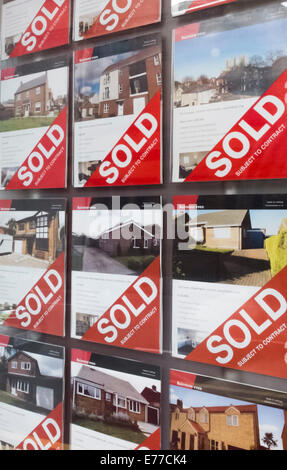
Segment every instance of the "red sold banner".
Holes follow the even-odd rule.
[[[62,188],[66,187],[66,164],[67,142],[67,106],[60,113],[22,164],[5,188],[7,190],[23,189]]]
[[[157,22],[160,20],[161,2],[160,0],[153,0],[152,2],[148,0],[109,0],[103,9],[97,17],[94,23],[84,35],[83,38],[85,39],[97,36],[102,36],[106,34],[113,33],[140,26]]]
[[[137,447],[136,448],[135,450],[160,450],[161,448],[161,433],[159,428],[158,430],[153,433]]]
[[[157,257],[120,297],[82,337],[83,340],[132,349],[155,353],[160,353],[160,257]]]
[[[27,294],[4,322],[5,326],[13,327],[26,330],[31,330],[43,333],[63,336],[64,330],[64,316],[65,294],[65,256],[63,252],[50,267],[46,271],[35,285]]]
[[[238,0],[193,0],[185,13],[188,13],[192,11],[202,9],[219,5],[224,4],[231,3],[236,1]]]
[[[21,38],[14,48],[10,56],[12,58],[40,51],[45,49],[57,47],[69,43],[69,25],[70,9],[69,0],[46,0],[35,16],[33,20],[21,37]]]
[[[63,450],[63,404],[61,403],[46,417],[45,417],[39,425],[16,447],[16,450],[45,450],[43,451],[52,450]]]
[[[287,99],[287,70],[286,70],[232,128],[190,174],[185,181],[217,181],[251,179],[277,179],[287,177],[287,162],[285,149],[287,126],[287,111],[286,107]]]
[[[221,325],[189,354],[186,359],[194,361],[261,374],[287,379],[286,345],[287,339],[287,285],[286,281],[287,267],[285,267],[258,292],[254,295],[226,321]]]
[[[86,187],[109,186],[122,186],[142,184],[160,184],[161,180],[161,93],[159,90],[141,113],[92,175],[84,186]]]

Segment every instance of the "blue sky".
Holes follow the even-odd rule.
[[[205,74],[210,77],[217,77],[225,68],[226,60],[230,59],[234,57],[247,56],[250,58],[255,55],[265,56],[270,51],[283,51],[287,56],[287,19],[281,19],[260,24],[212,34],[178,42],[175,43],[175,51],[174,68],[175,80],[181,81],[186,76],[191,76],[196,80],[201,74]]]
[[[251,222],[252,228],[257,229],[266,229],[266,235],[274,235],[278,234],[279,229],[283,219],[287,217],[287,210],[278,210],[274,209],[266,210],[252,210],[251,208],[250,212]],[[190,217],[194,218],[202,214],[206,214],[215,212],[219,212],[222,210],[199,210],[197,211],[188,211]]]
[[[171,386],[170,391],[170,399],[171,403],[176,403],[177,398],[183,400],[183,405],[187,408],[191,406],[196,407],[207,406],[205,407],[218,406],[240,405],[253,404],[254,403],[237,400],[233,398],[216,395],[183,388],[184,387]],[[281,433],[284,426],[284,415],[283,410],[261,405],[257,405],[258,407],[259,426],[260,432],[260,439],[267,432],[273,432],[274,437],[278,442],[277,450],[282,449]]]

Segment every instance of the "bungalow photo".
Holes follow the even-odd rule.
[[[123,440],[131,443],[131,449],[141,443],[157,430],[160,424],[160,381],[140,376],[93,366],[82,365],[73,361],[71,367],[72,411],[73,409],[72,423],[73,441],[76,437],[78,427],[86,428],[89,437],[95,441],[105,440],[105,435],[109,435],[109,445],[115,445]]]
[[[178,230],[187,235],[184,243],[178,239],[174,240],[175,245],[173,267],[175,279],[209,282],[237,285],[263,287],[275,275],[287,265],[287,210],[261,210],[247,209],[235,210],[218,210],[176,211],[176,222]]]
[[[170,447],[174,450],[281,450],[287,450],[287,412],[281,409],[238,400],[230,397],[224,397],[171,385],[170,392],[171,426],[170,433]]]
[[[67,104],[68,69],[62,66],[61,68],[40,72],[1,81],[1,93],[0,112],[1,132],[7,132],[34,128],[49,127]]]
[[[183,108],[203,113],[207,111],[220,113],[219,103],[225,104],[231,102],[242,100],[255,100],[265,93],[287,68],[287,19],[283,18],[279,20],[264,22],[259,24],[201,35],[195,38],[181,40],[174,43],[174,80],[173,95],[174,109]],[[192,172],[208,153],[202,145],[197,145],[189,151],[180,151],[178,157],[178,177],[183,180]],[[216,129],[209,121],[209,132],[212,136]],[[198,131],[199,121],[194,131]],[[222,116],[224,113],[225,107],[222,107]],[[234,103],[235,108],[241,104]]]
[[[8,411],[12,411],[11,407],[16,407],[31,412],[31,420],[34,413],[48,415],[62,400],[63,389],[62,385],[63,369],[63,360],[32,352],[27,352],[23,350],[8,346],[9,347],[0,347],[0,401],[1,407]]]
[[[73,219],[72,250],[72,269],[77,271],[92,272],[111,274],[139,276],[155,259],[160,254],[161,240],[161,210],[139,210],[92,210],[88,211],[77,211],[77,215]]]

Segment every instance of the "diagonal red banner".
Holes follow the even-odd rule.
[[[39,280],[20,302],[17,307],[4,322],[5,326],[13,327],[26,330],[32,330],[42,333],[51,334],[59,336],[63,336],[64,332],[65,284],[65,257],[64,251],[46,271]]]
[[[40,450],[63,450],[63,403],[60,403],[48,416],[44,418],[38,426],[16,447],[16,450],[33,450],[31,451]]]
[[[118,299],[85,334],[82,339],[85,340],[103,344],[155,353],[160,353],[160,333],[161,323],[160,304],[161,300],[160,291],[160,257],[158,256]]]
[[[160,18],[161,5],[160,0],[153,0],[152,2],[149,0],[119,0],[116,2],[113,0],[109,0],[103,10],[97,17],[94,23],[84,36],[84,40],[92,37],[99,36],[141,26],[147,24],[158,22]]]
[[[193,361],[261,374],[287,379],[287,365],[285,359],[286,352],[285,345],[287,338],[287,266],[254,295],[188,355],[186,359]]]
[[[193,10],[201,9],[209,7],[211,7],[223,4],[230,3],[237,1],[238,0],[193,0],[187,10],[186,13],[188,13]]]
[[[70,7],[69,0],[46,0],[43,5],[37,13],[28,27],[21,37],[19,41],[14,48],[10,56],[12,58],[46,49],[60,46],[69,43],[69,27]]]
[[[113,186],[161,184],[161,93],[159,90],[125,133],[89,179],[84,187]]]
[[[160,450],[161,448],[161,435],[160,428],[153,433],[137,447],[136,448],[135,450]]]
[[[285,146],[287,130],[287,113],[286,105],[287,69],[282,74],[273,84],[256,102],[207,155],[184,181],[213,181],[259,179],[270,179],[287,178],[287,163]]]
[[[45,133],[29,155],[21,165],[5,188],[7,190],[23,189],[62,188],[66,187],[66,164],[67,142],[67,106],[60,113]]]

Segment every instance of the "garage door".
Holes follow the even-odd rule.
[[[54,391],[55,390],[44,387],[37,386],[36,393],[36,402],[37,406],[41,407],[48,410],[53,410],[54,408]]]
[[[14,252],[20,254],[24,253],[23,252],[23,241],[21,240],[15,240],[14,245]]]

